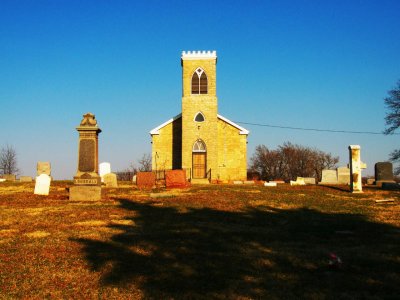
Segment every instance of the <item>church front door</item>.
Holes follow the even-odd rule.
[[[206,176],[206,152],[193,152],[193,178],[205,178]]]

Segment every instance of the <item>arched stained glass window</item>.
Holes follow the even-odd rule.
[[[200,112],[199,111],[196,115],[194,120],[197,122],[204,122],[205,120],[205,119],[204,115]]]
[[[204,143],[201,139],[200,139],[196,141],[193,146],[193,152],[206,152],[206,147]]]
[[[207,94],[208,92],[208,81],[207,76],[202,68],[197,68],[192,77],[192,94]]]

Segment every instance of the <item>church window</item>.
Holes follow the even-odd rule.
[[[200,139],[196,141],[193,146],[193,152],[206,152],[206,147],[204,143],[201,139]]]
[[[207,76],[202,68],[197,68],[192,77],[192,94],[207,94],[208,90],[208,81]]]
[[[205,120],[204,115],[200,112],[198,112],[195,117],[194,121],[197,122],[204,122]]]

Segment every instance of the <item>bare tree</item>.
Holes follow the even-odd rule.
[[[152,169],[152,159],[151,154],[143,154],[143,155],[138,161],[138,170],[142,172],[151,171]]]
[[[0,154],[0,169],[3,175],[4,174],[16,174],[20,171],[19,170],[17,166],[17,155],[16,151],[14,147],[10,145],[6,145],[5,147],[2,147]]]
[[[393,134],[400,126],[400,80],[399,80],[396,87],[388,92],[389,96],[384,99],[385,104],[389,110],[386,115],[385,119],[387,127],[384,132],[386,134]],[[397,149],[390,153],[390,160],[394,162],[400,162],[400,149]],[[400,167],[395,168],[395,174],[400,174]]]
[[[307,147],[286,142],[275,150],[269,150],[266,146],[262,145],[257,146],[255,152],[251,158],[251,170],[260,174],[262,179],[266,180],[277,179],[282,179],[286,181],[296,179],[297,176],[304,177],[313,177],[320,181],[321,177],[322,169],[335,167],[339,160],[339,157],[334,157],[329,153]]]

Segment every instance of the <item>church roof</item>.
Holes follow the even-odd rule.
[[[150,135],[157,135],[160,133],[159,130],[169,124],[178,119],[182,117],[182,114],[179,114],[174,117],[163,123],[150,131]],[[217,114],[218,119],[222,120],[241,131],[239,133],[239,134],[244,135],[248,135],[249,133],[249,131],[230,120],[226,118],[221,115]]]

